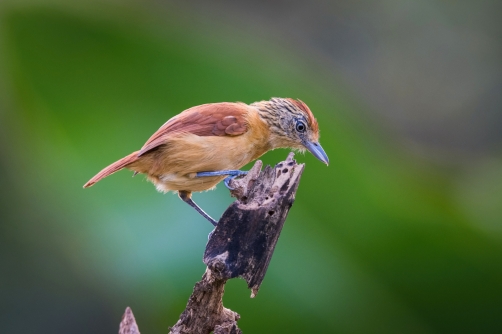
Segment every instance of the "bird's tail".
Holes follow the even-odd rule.
[[[106,167],[97,174],[86,183],[83,187],[87,188],[93,185],[100,180],[120,170],[139,159],[138,155],[139,151],[136,151]]]

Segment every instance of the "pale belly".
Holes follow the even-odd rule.
[[[223,180],[227,176],[215,177],[195,177],[195,175],[183,175],[171,173],[172,174],[166,174],[159,177],[154,177],[148,176],[148,179],[154,183],[158,191],[160,192],[177,191],[182,190],[194,192],[199,192],[208,190],[212,190],[217,184]]]

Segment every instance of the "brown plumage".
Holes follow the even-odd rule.
[[[103,178],[124,168],[132,170],[136,173],[146,174],[149,180],[154,183],[159,191],[178,191],[184,201],[190,201],[191,192],[209,190],[231,173],[214,176],[198,176],[197,173],[237,170],[272,149],[283,147],[309,150],[319,159],[327,164],[328,159],[318,142],[319,134],[317,122],[307,105],[299,100],[274,98],[269,101],[262,101],[247,105],[243,103],[218,103],[206,104],[190,108],[170,119],[153,134],[140,150],[125,157],[105,168],[85,184],[84,188],[91,186]]]

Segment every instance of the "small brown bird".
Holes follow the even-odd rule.
[[[306,149],[327,165],[328,157],[319,143],[319,132],[317,122],[307,105],[301,101],[288,98],[273,98],[269,101],[263,101],[250,104],[225,102],[200,105],[190,108],[171,118],[153,134],[140,150],[132,153],[105,168],[85,184],[84,188],[90,187],[103,178],[125,168],[132,170],[135,174],[144,173],[160,192],[177,191],[180,198],[194,208],[203,216],[216,226],[217,222],[204,212],[191,198],[191,193],[209,190],[225,179],[225,185],[230,188],[228,183],[231,178],[248,173],[239,169],[268,151],[278,148],[292,148],[302,150]]]

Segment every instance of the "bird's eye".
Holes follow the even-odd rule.
[[[306,129],[306,125],[302,121],[298,121],[296,124],[296,130],[299,132],[304,132]]]

